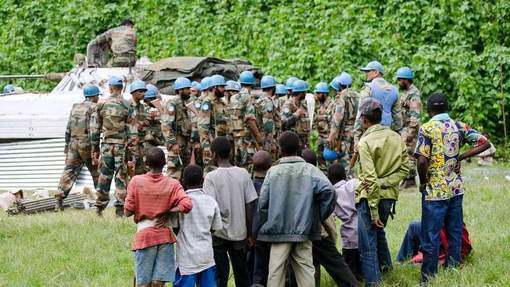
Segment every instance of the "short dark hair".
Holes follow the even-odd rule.
[[[226,137],[222,136],[215,138],[211,144],[211,151],[215,153],[219,158],[224,159],[228,159],[230,155],[231,145],[230,147],[230,142]]]
[[[332,164],[328,169],[328,178],[332,184],[335,184],[340,181],[346,179],[346,174],[345,169],[341,164],[335,163],[337,164]]]
[[[279,144],[281,151],[284,156],[293,155],[297,155],[300,149],[300,142],[299,138],[297,134],[291,131],[286,131],[281,134],[281,135],[279,139]]]
[[[427,101],[427,108],[429,112],[442,113],[444,113],[448,111],[448,102],[447,97],[443,93],[437,92],[430,95]]]
[[[309,149],[306,149],[302,151],[302,156],[303,158],[306,162],[315,166],[317,165],[317,156],[315,152]]]
[[[272,160],[271,155],[266,151],[262,150],[255,153],[252,158],[253,166],[253,170],[262,172],[266,171],[270,168],[272,164]]]
[[[378,108],[376,109],[375,109],[370,113],[362,115],[363,116],[371,123],[374,124],[379,124],[382,120],[382,109]]]
[[[147,151],[146,156],[146,163],[149,168],[153,170],[162,170],[166,163],[165,159],[165,155],[162,149],[161,149],[157,147],[152,147]]]
[[[272,89],[273,93],[276,91],[276,87],[268,87],[266,88],[262,88],[263,93],[264,92],[271,91]]]
[[[130,25],[130,26],[134,26],[134,22],[131,19],[127,18],[125,20],[124,18],[121,22],[121,26]]]
[[[183,172],[183,184],[186,188],[193,187],[201,187],[203,183],[203,171],[201,167],[200,166],[191,164],[191,165],[186,166]]]

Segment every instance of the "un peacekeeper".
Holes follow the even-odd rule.
[[[175,79],[174,88],[178,95],[176,99],[169,100],[165,105],[161,121],[161,128],[165,141],[165,145],[168,151],[167,158],[167,171],[169,176],[180,181],[183,169],[190,163],[191,152],[192,116],[189,105],[193,106],[190,96],[191,81],[183,77]]]
[[[267,75],[262,77],[261,84],[262,93],[260,97],[255,100],[255,108],[257,112],[257,118],[258,124],[261,128],[262,140],[262,144],[261,148],[271,154],[274,159],[278,156],[278,150],[276,142],[276,122],[281,122],[280,112],[276,103],[277,98],[275,94],[277,82],[272,76]]]
[[[111,182],[115,175],[115,194],[116,200],[115,204],[117,217],[123,216],[123,207],[126,194],[127,180],[127,169],[125,163],[126,150],[128,146],[136,145],[138,140],[138,132],[136,126],[136,119],[133,111],[129,103],[123,99],[122,95],[123,85],[123,80],[116,76],[112,76],[109,81],[110,96],[103,102],[99,102],[96,107],[96,111],[93,115],[91,126],[91,134],[92,156],[94,161],[99,161],[99,153],[101,154],[100,163],[100,174],[97,187],[98,197],[96,201],[97,212],[100,217],[103,211],[109,203],[109,194]],[[99,151],[99,142],[102,135],[101,149]]]
[[[330,130],[330,116],[333,103],[329,95],[329,89],[328,84],[324,82],[319,82],[315,87],[314,94],[315,92],[315,109],[312,128],[313,130],[317,130],[318,134],[317,144],[318,150],[318,166],[323,172],[327,171],[326,163],[323,157],[323,153],[324,149],[329,143],[327,142]]]
[[[65,134],[65,141],[66,143],[64,151],[66,155],[66,164],[58,186],[58,192],[55,196],[57,200],[57,208],[63,211],[63,201],[68,195],[85,164],[93,179],[95,188],[97,188],[99,174],[97,165],[93,165],[91,154],[90,122],[92,114],[95,112],[96,105],[99,99],[100,91],[98,87],[93,85],[88,85],[83,88],[83,93],[85,97],[85,102],[74,104],[71,110]]]
[[[126,19],[121,22],[121,26],[113,28],[98,36],[87,45],[87,56],[90,60],[94,58],[94,49],[99,46],[108,45],[112,52],[112,56],[107,65],[109,67],[125,67],[134,66],[136,63],[136,47],[137,41],[136,32],[134,29],[134,24],[130,19]]]
[[[276,115],[274,120],[275,126],[275,138],[277,142],[279,137],[279,136],[282,130],[281,117],[280,118],[282,108],[284,103],[285,98],[286,100],[287,91],[286,86],[282,84],[277,84],[276,87],[275,91],[275,95],[272,97],[275,108],[277,115]]]
[[[129,87],[130,93],[132,97],[129,102],[136,120],[136,127],[138,131],[138,141],[132,144],[128,149],[128,156],[127,161],[134,163],[134,171],[131,167],[128,175],[132,176],[146,173],[144,159],[145,155],[144,150],[144,143],[147,126],[148,128],[147,119],[146,106],[142,103],[146,90],[146,86],[144,82],[140,80],[135,80]]]
[[[292,89],[293,83],[299,78],[292,76],[288,78],[285,83],[286,95],[285,97],[280,97],[279,100],[280,98],[279,106],[282,108],[285,103],[288,99],[292,98]]]
[[[352,84],[352,79],[351,75],[343,71],[339,76],[335,77],[331,83],[331,87],[336,91],[335,100],[331,115],[330,114],[331,119],[330,130],[328,138],[328,146],[340,155],[339,162],[341,164],[345,167],[347,167],[354,150],[354,126],[358,109],[359,101],[359,94],[351,88]]]
[[[305,81],[299,79],[294,81],[292,87],[292,97],[287,100],[283,106],[281,119],[282,123],[282,130],[285,131],[289,130],[295,132],[300,138],[302,149],[309,147],[310,129],[310,122],[307,109],[307,104],[305,98],[308,85]]]
[[[240,76],[241,91],[230,98],[230,104],[228,108],[230,116],[232,137],[234,142],[234,164],[244,168],[251,172],[251,159],[257,150],[261,148],[262,140],[262,136],[258,127],[257,118],[255,107],[255,98],[252,96],[251,92],[256,82],[254,75],[248,71],[243,71]]]
[[[156,147],[164,145],[164,141],[161,129],[160,112],[158,108],[154,103],[157,102],[157,97],[159,93],[157,87],[151,84],[146,85],[147,90],[144,95],[145,112],[147,117],[145,125],[146,127],[144,144],[145,152],[146,152],[152,147]]]
[[[199,113],[198,122],[198,129],[200,137],[200,141],[202,152],[202,159],[204,166],[204,171],[209,172],[214,169],[214,165],[210,145],[212,141],[219,136],[227,136],[229,132],[229,120],[230,116],[226,105],[222,98],[224,97],[226,83],[224,77],[220,75],[213,75],[208,81],[208,88],[207,97],[202,101]]]
[[[381,104],[383,108],[383,112],[381,124],[383,126],[389,126],[393,130],[397,132],[401,132],[402,126],[401,108],[400,105],[398,91],[396,87],[392,85],[383,78],[384,68],[382,64],[377,61],[372,61],[367,64],[366,67],[361,68],[361,71],[365,72],[367,81],[360,93],[360,102],[369,97],[372,97],[378,100]],[[354,129],[355,152],[357,149],[357,144],[363,132],[361,124],[360,116],[358,111]],[[351,167],[352,167],[357,158],[355,156],[353,161],[351,159]]]
[[[403,188],[415,187],[416,183],[415,179],[416,175],[416,160],[414,157],[414,152],[417,142],[417,137],[420,126],[421,126],[420,115],[422,107],[421,98],[421,93],[413,83],[414,75],[413,71],[408,67],[403,67],[398,69],[396,78],[399,86],[402,93],[400,97],[400,104],[402,108],[402,117],[403,127],[401,133],[402,138],[406,144],[409,153],[410,173],[403,183]]]

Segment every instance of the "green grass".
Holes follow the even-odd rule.
[[[116,219],[111,208],[103,218],[97,218],[93,211],[76,211],[68,210],[64,213],[48,213],[39,215],[10,217],[0,214],[0,286],[132,286],[133,262],[130,246],[135,227],[130,219]],[[465,220],[473,242],[474,251],[460,270],[441,271],[430,286],[510,286],[510,227],[508,202],[510,197],[509,183],[503,178],[507,171],[500,167],[485,169],[470,167],[464,169],[467,192],[464,201],[464,210]],[[387,234],[393,259],[394,258],[409,222],[420,217],[420,198],[416,191],[408,191],[402,192],[397,208],[397,214],[394,220],[388,223]],[[419,266],[395,264],[394,271],[384,276],[384,286],[416,286],[419,281]],[[329,279],[327,273],[323,271],[323,286],[335,286]]]

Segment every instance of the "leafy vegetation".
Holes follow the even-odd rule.
[[[0,282],[0,286],[131,286],[133,278],[133,258],[130,250],[132,237],[136,229],[132,219],[118,219],[114,217],[113,209],[108,209],[104,218],[98,218],[93,211],[79,211],[67,210],[63,213],[51,213],[28,216],[8,216],[0,214]],[[504,177],[510,171],[500,166],[489,168],[482,168],[471,166],[463,169],[467,192],[464,199],[464,220],[470,233],[474,250],[462,268],[449,271],[442,270],[430,286],[510,286],[510,277],[506,275],[510,267],[510,226],[507,201],[501,199],[510,197],[508,183]],[[420,194],[414,189],[401,192],[395,218],[390,221],[386,230],[392,258],[395,257],[410,220],[420,219]],[[417,286],[420,278],[419,266],[395,263],[393,271],[383,276],[383,286]],[[323,287],[336,286],[324,269],[321,278]]]
[[[354,75],[356,88],[362,86],[363,76],[357,68],[376,58],[386,66],[386,78],[393,80],[396,69],[406,64],[416,71],[416,82],[426,98],[431,92],[442,90],[450,96],[456,116],[494,135],[493,139],[501,139],[503,135],[501,105],[509,100],[510,82],[506,80],[510,73],[510,1],[454,0],[449,1],[401,0],[338,1],[322,0],[307,1],[269,0],[201,0],[111,1],[87,0],[79,1],[45,0],[34,1],[4,0],[0,8],[0,74],[59,72],[71,69],[75,52],[84,53],[87,42],[97,34],[117,25],[123,18],[129,17],[135,20],[139,39],[138,56],[146,55],[153,59],[171,56],[190,55],[205,55],[226,58],[246,58],[282,80],[293,74],[314,83],[320,80],[328,81],[344,70]],[[22,83],[36,89],[50,89],[50,84],[38,81],[34,84]]]

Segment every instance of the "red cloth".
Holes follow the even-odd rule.
[[[130,181],[128,187],[127,195],[124,208],[129,211],[134,212],[134,221],[137,223],[145,219],[154,219],[167,212],[172,208],[178,207],[181,213],[188,213],[192,208],[192,201],[186,194],[178,181],[165,176],[161,174],[147,173],[147,174],[135,176]],[[136,250],[167,243],[173,243],[177,240],[174,235],[168,227],[163,228],[149,227],[138,231],[135,235],[132,250]]]
[[[466,226],[464,223],[462,229],[461,252],[461,261],[463,261],[472,250],[472,246]],[[444,226],[440,232],[440,242],[439,263],[440,265],[444,264],[448,248],[448,241],[446,235],[446,230]],[[422,263],[423,259],[423,255],[421,251],[410,260],[414,263]]]

